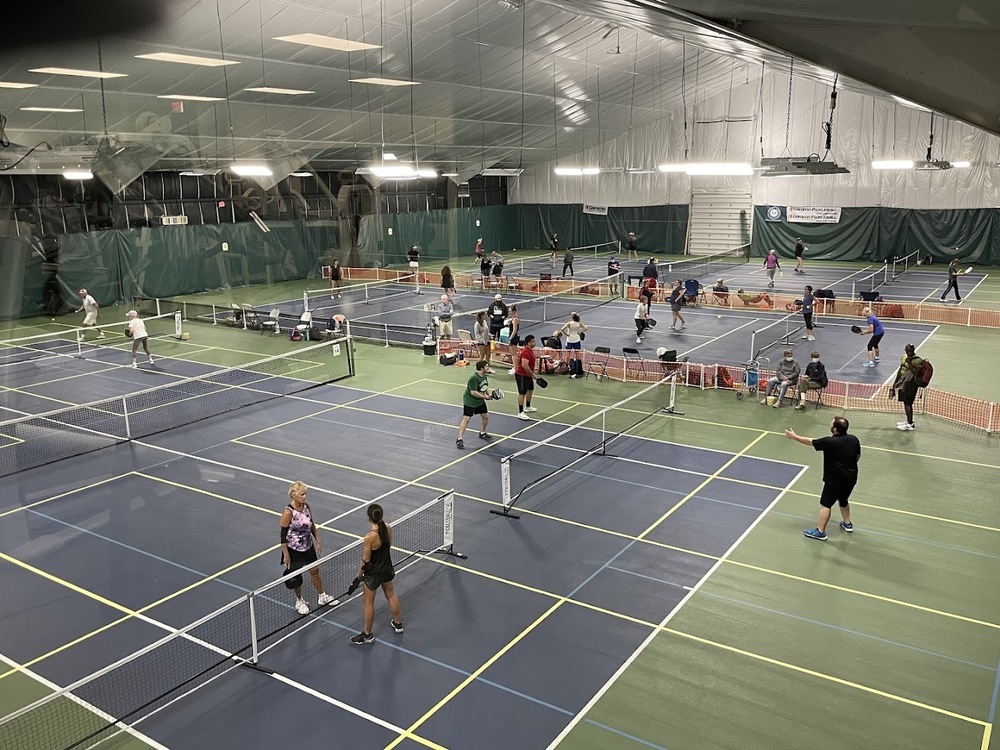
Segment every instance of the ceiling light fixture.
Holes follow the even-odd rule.
[[[302,178],[313,177],[313,173],[309,172],[303,172],[293,172],[288,176],[294,177],[298,177]]]
[[[67,108],[45,107],[22,107],[21,111],[45,112],[64,113],[70,113],[81,112],[84,110],[77,108]]]
[[[922,111],[931,111],[930,109],[924,106],[912,101],[892,94],[892,98],[898,103],[909,108],[916,109]]]
[[[189,101],[212,102],[224,101],[224,98],[219,97],[215,97],[195,95],[173,94],[166,94],[157,96],[156,98],[163,99]]]
[[[397,157],[394,153],[388,152],[384,152],[382,156],[384,161],[396,161]]]
[[[951,163],[953,168],[958,168],[962,169],[971,167],[971,162],[967,161],[956,161]]]
[[[241,177],[267,177],[272,176],[272,172],[270,168],[265,165],[241,164],[235,164],[230,167],[232,172]]]
[[[13,89],[24,89],[36,87],[39,85],[37,84],[29,83],[7,82],[0,81],[0,88]]]
[[[381,46],[312,33],[302,33],[293,35],[274,37],[275,40],[288,42],[338,51],[344,51],[348,52],[377,49]]]
[[[447,172],[440,175],[443,177],[451,178],[458,177],[460,173],[452,172]]]
[[[76,180],[88,180],[93,178],[93,173],[89,170],[84,170],[67,170],[63,172],[63,177],[67,179]]]
[[[488,168],[481,171],[479,174],[485,177],[490,176],[513,177],[517,177],[523,172],[523,168]]]
[[[420,85],[420,82],[392,79],[377,77],[370,77],[366,78],[348,79],[353,82],[391,87],[411,86]]]
[[[162,62],[171,62],[192,65],[210,67],[217,67],[240,64],[239,61],[214,58],[203,57],[181,54],[162,52],[151,53],[136,55],[135,58],[151,60]]]
[[[315,93],[314,91],[282,88],[264,86],[262,87],[251,87],[244,89],[245,91],[276,94],[289,95],[302,95]]]
[[[871,162],[872,169],[879,170],[910,170],[914,168],[915,164],[913,160],[876,160]]]
[[[127,74],[105,72],[101,71],[93,71],[78,69],[51,67],[30,69],[30,72],[54,75],[63,75],[81,77],[101,78],[105,79],[127,77]]]

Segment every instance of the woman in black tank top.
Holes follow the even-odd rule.
[[[390,553],[392,537],[392,528],[383,521],[383,508],[377,504],[372,504],[366,509],[371,528],[364,537],[364,544],[361,559],[356,577],[363,581],[364,617],[364,630],[350,639],[352,643],[357,645],[372,644],[375,639],[372,629],[374,620],[374,603],[377,590],[380,586],[392,612],[391,626],[396,633],[402,633],[404,629],[398,600],[393,585],[394,572]]]

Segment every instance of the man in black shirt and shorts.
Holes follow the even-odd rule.
[[[849,533],[854,531],[850,513],[849,498],[857,482],[858,476],[858,464],[861,454],[861,445],[857,437],[848,433],[849,423],[845,417],[835,417],[830,424],[831,435],[816,439],[800,436],[791,429],[785,429],[785,437],[810,446],[824,454],[823,479],[824,484],[820,500],[821,505],[817,527],[803,531],[804,535],[811,539],[823,541],[827,540],[826,526],[830,518],[832,505],[838,502],[843,520],[839,524],[842,530]]]
[[[500,332],[505,325],[505,321],[509,316],[509,311],[507,306],[503,301],[502,294],[496,294],[493,301],[487,309],[487,314],[489,321],[489,325],[490,335],[494,340],[499,341]]]

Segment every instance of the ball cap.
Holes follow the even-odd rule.
[[[137,317],[138,313],[134,310],[131,310],[127,312],[126,317],[131,319]]]
[[[494,298],[494,299],[498,301],[503,299],[501,294],[496,294]]]

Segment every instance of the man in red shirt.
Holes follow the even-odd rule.
[[[536,356],[534,349],[536,344],[534,335],[529,334],[524,338],[523,345],[518,352],[515,364],[515,376],[518,394],[518,418],[525,421],[531,420],[526,412],[534,412],[538,410],[530,405],[536,376],[535,370]]]

